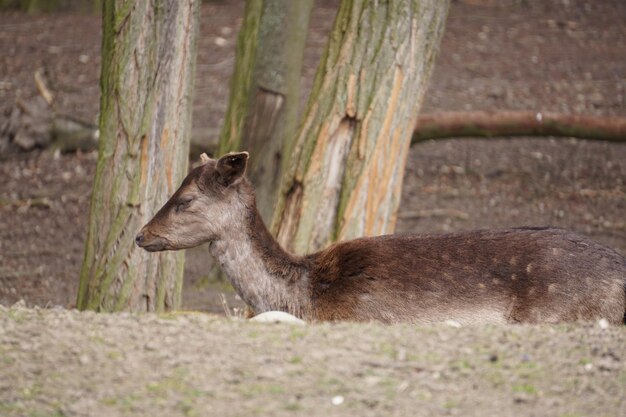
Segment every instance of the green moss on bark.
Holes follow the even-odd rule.
[[[176,308],[180,300],[183,258],[182,253],[150,254],[134,246],[134,236],[178,185],[186,173],[190,130],[191,94],[194,64],[199,0],[167,0],[157,5],[148,0],[134,1],[108,0],[104,2],[103,15],[100,134],[99,154],[90,211],[89,226],[77,303],[79,308],[103,311],[124,310],[140,311]]]
[[[448,6],[448,1],[426,1],[392,0],[384,2],[344,0],[341,4],[324,57],[318,69],[308,107],[287,172],[284,177],[272,228],[284,245],[299,253],[310,252],[339,239],[392,232],[402,183],[402,172],[407,155],[415,118],[419,109],[442,33]]]

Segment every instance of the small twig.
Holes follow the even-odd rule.
[[[228,304],[228,302],[224,294],[225,293],[220,293],[221,303],[224,310],[226,316],[230,319],[234,318],[233,317],[232,312]]]
[[[44,77],[44,72],[43,68],[38,68],[34,74],[34,78],[36,86],[40,94],[44,99],[49,106],[51,106],[54,99],[54,95],[53,94],[46,85]]]
[[[39,197],[37,198],[31,198],[24,200],[0,200],[0,207],[7,206],[12,206],[16,207],[20,209],[27,209],[31,207],[52,208],[52,203],[50,199],[46,197]]]

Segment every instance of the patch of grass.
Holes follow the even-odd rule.
[[[155,403],[167,401],[165,399],[174,397],[178,399],[176,406],[185,416],[195,417],[200,415],[196,407],[196,399],[212,395],[210,392],[199,390],[186,381],[189,373],[188,369],[184,367],[178,367],[169,375],[156,381],[153,381],[147,384],[146,389],[149,393],[155,397]]]
[[[544,378],[544,371],[541,365],[535,362],[531,361],[522,362],[518,365],[516,370],[518,375],[525,378],[538,380]]]
[[[158,312],[157,315],[159,319],[166,320],[171,320],[173,321],[178,319],[178,317],[184,317],[198,315],[205,315],[206,313],[198,311],[190,310],[175,310],[177,311]]]
[[[286,404],[285,404],[283,408],[288,411],[302,411],[305,409],[304,408],[300,403],[294,402],[290,402]]]
[[[579,378],[577,377],[571,377],[561,383],[566,390],[570,391],[574,391],[577,390],[580,386],[581,382]]]
[[[27,315],[22,311],[13,309],[9,309],[8,312],[7,316],[12,320],[19,324],[23,323],[27,321]]]
[[[0,364],[6,366],[11,365],[15,363],[16,359],[12,357],[7,354],[5,349],[1,346],[0,347]]]
[[[114,397],[104,397],[100,402],[104,405],[112,407],[118,404],[118,399]]]
[[[185,398],[177,403],[177,408],[181,410],[185,416],[191,417],[195,417],[200,415],[198,412],[195,408],[195,404],[191,401],[189,399]]]
[[[91,335],[90,337],[89,335],[89,340],[94,343],[99,345],[103,345],[106,344],[106,340],[102,337],[98,335]]]
[[[383,377],[377,384],[384,389],[385,396],[389,399],[393,400],[398,395],[398,391],[399,381],[393,378],[389,377]]]
[[[170,392],[176,392],[188,397],[197,397],[202,395],[202,392],[192,387],[185,381],[190,371],[184,367],[178,367],[173,370],[172,374],[160,379],[160,380],[148,383],[147,387],[148,391],[152,392],[160,396],[166,395]]]
[[[552,330],[556,330],[557,332],[566,333],[572,330],[574,326],[570,323],[555,323],[550,326]]]
[[[269,395],[274,396],[282,395],[285,391],[284,387],[280,385],[272,383],[254,383],[250,384],[241,386],[239,390],[242,395],[247,398],[264,397]]]
[[[289,363],[294,364],[298,364],[302,363],[303,360],[302,357],[295,355],[297,356],[294,356],[289,359]]]
[[[527,384],[518,384],[513,386],[512,388],[513,392],[520,393],[525,393],[530,395],[534,395],[538,392],[535,386],[531,384],[525,383]]]
[[[423,401],[428,401],[432,400],[433,396],[433,395],[430,391],[424,390],[416,390],[412,393],[418,400]]]
[[[469,370],[473,369],[473,367],[467,359],[455,359],[457,360],[453,360],[450,364],[449,367],[453,369],[455,368],[461,370]]]
[[[66,414],[61,410],[59,409],[55,409],[57,410],[47,411],[33,410],[27,411],[27,416],[30,417],[66,417]]]
[[[26,401],[35,399],[40,396],[41,396],[43,389],[43,387],[41,383],[35,383],[29,387],[26,387],[22,389],[21,394],[21,399],[26,400]]]
[[[9,413],[18,413],[18,411],[21,416],[24,412],[24,408],[21,404],[17,404],[12,402],[0,402],[0,415],[5,415]]]
[[[291,330],[290,335],[290,339],[291,341],[295,341],[304,337],[306,333],[301,329],[299,328],[293,327]]]
[[[324,386],[328,385],[329,386],[333,386],[342,385],[342,382],[336,378],[332,377],[331,378],[323,379],[324,380],[320,381],[320,385],[324,385]]]
[[[114,360],[118,360],[122,357],[122,353],[118,351],[114,350],[110,350],[106,352],[106,356],[111,359]]]
[[[285,392],[284,388],[282,386],[275,384],[268,384],[267,391],[268,393],[273,394],[281,394]]]
[[[485,379],[491,383],[494,387],[500,387],[505,384],[506,380],[504,376],[502,371],[496,368],[488,371],[485,374]]]
[[[444,361],[444,358],[437,352],[428,350],[430,351],[425,351],[411,352],[407,353],[407,360],[413,362],[431,364],[436,363],[440,363]]]
[[[106,406],[113,407],[128,411],[133,411],[137,409],[136,404],[140,397],[137,395],[132,393],[113,397],[106,397],[101,400],[100,403]]]
[[[458,401],[452,399],[448,399],[443,405],[443,408],[447,410],[450,410],[454,408],[457,408],[459,404]]]
[[[397,351],[396,347],[392,344],[387,342],[384,342],[380,344],[378,349],[381,354],[392,359],[396,359],[397,355]]]

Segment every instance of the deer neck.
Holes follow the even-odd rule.
[[[254,205],[242,221],[233,223],[233,227],[229,228],[227,236],[210,243],[210,253],[216,258],[240,297],[257,313],[275,310],[284,311],[299,317],[305,317],[310,309],[307,268],[304,259],[292,255],[283,250],[267,229]]]

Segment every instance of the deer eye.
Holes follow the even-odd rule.
[[[185,199],[178,200],[175,210],[177,213],[186,209],[187,209],[193,200],[193,198],[189,198]]]

